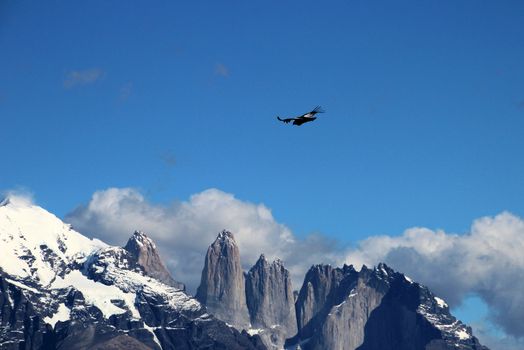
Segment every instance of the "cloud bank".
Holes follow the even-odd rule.
[[[140,192],[131,188],[113,188],[96,192],[88,203],[77,208],[65,218],[79,231],[112,244],[123,245],[133,231],[137,229],[144,230],[155,240],[176,279],[188,284],[190,291],[194,291],[198,284],[206,250],[219,231],[225,228],[234,233],[239,246],[243,267],[248,270],[262,252],[271,258],[280,257],[292,274],[295,289],[300,288],[305,271],[313,264],[324,263],[340,264],[347,263],[359,267],[363,264],[372,265],[382,261],[426,285],[453,306],[458,306],[465,297],[477,295],[485,301],[490,310],[490,320],[511,336],[505,338],[506,344],[499,343],[498,349],[514,349],[507,344],[520,344],[524,333],[524,219],[507,212],[491,217],[484,217],[474,221],[469,232],[460,235],[419,227],[407,229],[401,236],[372,236],[349,249],[340,246],[336,241],[321,235],[311,235],[305,238],[296,237],[288,227],[275,221],[269,208],[264,205],[240,200],[233,195],[216,189],[210,189],[191,196],[189,200],[168,205],[156,205],[148,202]],[[490,338],[490,344],[497,341]]]
[[[439,230],[435,231],[425,228],[412,228],[405,231],[403,235],[397,237],[385,236],[371,237],[359,243],[359,247],[348,252],[345,260],[349,263],[360,264],[372,264],[383,260],[394,268],[407,274],[416,280],[428,286],[437,294],[445,298],[452,307],[460,304],[461,300],[469,295],[478,295],[490,306],[490,319],[496,324],[500,325],[505,332],[516,337],[524,337],[524,220],[510,213],[505,212],[493,217],[485,217],[475,220],[469,232],[461,235],[449,234]]]
[[[232,195],[216,189],[210,189],[194,195],[187,201],[164,206],[149,203],[140,192],[131,188],[111,188],[106,190],[95,192],[88,204],[78,207],[64,219],[73,225],[75,229],[90,236],[99,238],[110,244],[123,246],[134,230],[142,230],[154,239],[175,278],[187,284],[189,290],[194,292],[199,283],[206,250],[222,229],[227,229],[234,233],[240,251],[242,266],[247,270],[255,263],[262,252],[269,258],[279,258],[283,260],[294,278],[295,288],[299,288],[307,268],[316,263],[336,263],[336,258],[342,256],[340,252],[336,254],[336,243],[319,236],[312,235],[304,239],[297,239],[286,226],[275,221],[270,210],[266,206],[239,200]]]

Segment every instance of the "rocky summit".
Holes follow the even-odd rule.
[[[173,278],[161,259],[154,243],[144,232],[139,231],[135,231],[128,241],[124,249],[129,252],[134,261],[142,268],[145,274],[154,278],[165,284],[166,284],[175,288],[185,290],[185,286],[184,284],[173,279]]]
[[[249,328],[249,319],[246,301],[244,275],[241,267],[239,250],[231,232],[225,230],[220,232],[215,241],[211,245],[208,250],[206,256],[200,284],[197,291],[196,298],[205,305],[214,315],[230,324],[240,328]]]

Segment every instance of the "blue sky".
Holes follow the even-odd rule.
[[[1,1],[0,6],[0,156],[1,160],[0,185],[1,189],[26,188],[35,194],[39,204],[63,217],[98,190],[113,187],[137,187],[153,203],[169,203],[215,187],[241,199],[270,207],[276,219],[290,227],[298,236],[319,231],[347,245],[376,234],[401,234],[407,227],[420,226],[460,233],[468,231],[473,219],[506,211],[524,217],[524,136],[524,3],[520,1],[345,1],[239,2],[133,2]],[[328,111],[316,121],[298,128],[276,122],[275,115],[290,116],[303,113],[320,104]]]
[[[252,201],[266,203],[278,218],[300,232],[322,231],[346,241],[371,234],[400,231],[414,224],[463,232],[474,218],[507,210],[524,215],[523,149],[524,91],[523,3],[515,2],[452,1],[435,3],[403,2],[333,2],[329,6],[316,2],[261,3],[235,2],[184,4],[163,3],[153,7],[149,3],[63,2],[48,3],[3,1],[0,30],[0,75],[3,171],[0,175],[2,187],[24,186],[35,192],[40,203],[63,215],[95,190],[112,186],[131,186],[143,189],[153,200],[170,201],[213,186]],[[276,122],[275,116],[301,114],[319,103],[328,111],[315,123],[297,129]],[[101,71],[96,81],[65,87],[70,72]],[[174,166],[164,163],[163,158],[175,159]]]

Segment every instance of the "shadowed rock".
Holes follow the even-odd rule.
[[[299,331],[297,337],[288,340],[286,345],[301,344],[301,349],[314,350],[326,349],[349,350],[453,350],[486,350],[471,333],[471,329],[452,316],[446,303],[432,294],[426,287],[414,282],[384,264],[380,264],[372,270],[364,265],[360,272],[347,265],[341,268],[334,268],[324,265],[313,266],[307,273],[296,304]]]

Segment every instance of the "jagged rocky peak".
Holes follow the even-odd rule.
[[[227,250],[235,250],[235,246],[238,251],[238,247],[235,239],[233,233],[229,231],[224,229],[217,235],[217,237],[213,243],[212,246],[219,247],[223,248],[227,254]]]
[[[357,273],[352,266],[345,265],[341,268],[336,268],[330,265],[321,264],[312,266],[306,274],[303,285],[299,292],[296,302],[296,311],[298,327],[302,337],[310,336],[314,330],[316,323],[313,319],[324,307],[327,302],[329,303],[334,298],[334,294],[342,281],[350,275],[354,275]]]
[[[250,316],[251,324],[254,329],[263,329],[262,338],[267,346],[273,348],[282,348],[286,339],[295,335],[297,331],[293,290],[289,271],[284,267],[283,263],[279,258],[269,264],[263,253],[246,275],[246,297]]]
[[[436,297],[425,287],[414,282],[382,263],[370,269],[364,265],[359,272],[347,265],[342,268],[333,268],[324,265],[312,267],[307,274],[296,305],[300,330],[297,337],[288,341],[288,345],[301,343],[303,349],[386,350],[404,349],[447,350],[455,349],[468,350],[486,350],[471,333],[471,329],[467,327],[451,315],[444,301]]]
[[[128,241],[124,249],[129,252],[139,266],[142,268],[146,275],[150,276],[170,286],[180,289],[185,290],[185,285],[182,283],[175,280],[170,273],[163,262],[157,250],[155,243],[142,231],[135,231]]]
[[[249,315],[246,302],[244,274],[240,262],[240,257],[239,250],[232,233],[224,229],[209,247],[206,254],[204,268],[202,272],[201,281],[200,285],[197,290],[196,299],[206,305],[208,310],[222,320],[239,328],[249,328]]]

